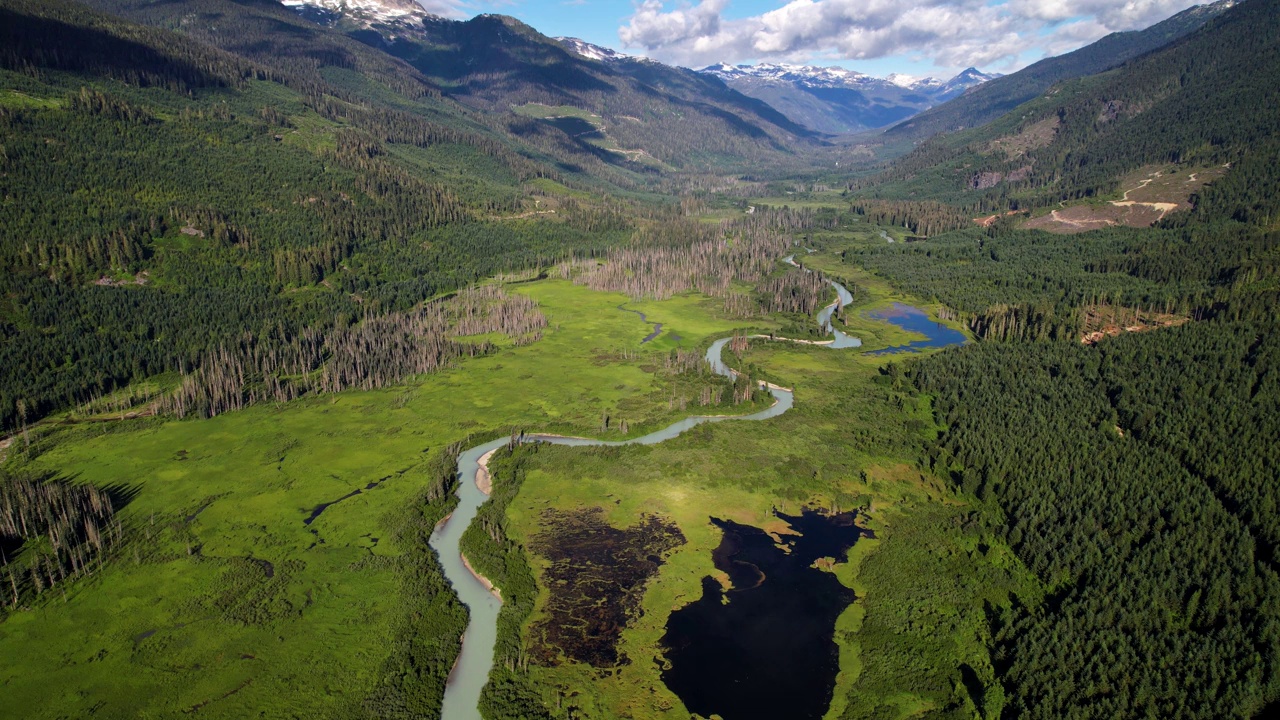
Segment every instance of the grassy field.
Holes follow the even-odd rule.
[[[529,103],[521,106],[513,107],[513,112],[520,115],[541,120],[559,127],[572,137],[599,148],[625,156],[628,160],[660,168],[668,168],[664,163],[643,150],[622,148],[614,137],[608,134],[604,120],[601,116],[573,106],[550,106],[539,103]]]
[[[539,301],[550,323],[544,339],[528,347],[502,350],[406,387],[311,398],[280,406],[265,405],[207,420],[176,422],[145,420],[73,426],[35,445],[54,447],[29,460],[28,467],[86,483],[125,486],[137,494],[123,512],[145,550],[139,563],[130,548],[91,579],[73,586],[64,597],[48,592],[39,606],[11,613],[0,625],[0,684],[4,689],[3,717],[163,717],[198,708],[202,715],[296,717],[344,714],[364,700],[392,637],[396,614],[415,600],[400,596],[394,574],[372,558],[400,553],[385,538],[386,517],[420,491],[428,457],[469,434],[520,427],[581,434],[596,433],[603,413],[628,421],[632,436],[670,421],[670,382],[653,372],[657,357],[676,343],[668,338],[641,347],[649,326],[617,307],[626,296],[596,293],[560,280],[514,286]],[[686,297],[642,307],[692,348],[736,324],[716,319],[717,301]],[[362,492],[329,507],[309,526],[303,522],[319,505],[338,500],[360,488]],[[10,466],[27,461],[27,452],[13,448]]]

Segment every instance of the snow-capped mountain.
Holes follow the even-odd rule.
[[[424,18],[435,17],[429,13],[415,0],[281,0],[282,4],[311,19],[330,24],[344,18],[355,23],[369,27],[376,25],[420,25]]]
[[[922,79],[911,75],[899,73],[892,73],[886,77],[885,80],[905,89],[909,89],[914,85],[922,81]],[[933,78],[926,78],[923,80],[933,80]]]
[[[580,39],[571,37],[556,37],[552,38],[566,49],[578,55],[589,59],[607,62],[625,59],[634,59],[634,56],[618,52],[608,48],[590,43]]]
[[[802,66],[783,64],[732,65],[721,63],[704,68],[700,72],[717,76],[726,82],[748,78],[797,84],[804,87],[829,87],[861,88],[881,86],[886,84],[906,90],[932,94],[955,94],[999,76],[998,74],[985,74],[974,68],[968,68],[949,80],[944,81],[931,77],[919,78],[910,75],[895,73],[885,78],[879,78],[839,67]]]
[[[838,67],[801,66],[785,64],[731,65],[721,63],[702,69],[700,72],[717,76],[726,81],[751,78],[798,84],[810,87],[857,87],[881,81],[875,78],[864,74]]]
[[[843,68],[779,64],[735,65],[720,63],[703,69],[698,72],[717,77],[732,88],[768,103],[794,121],[824,132],[853,132],[889,125],[957,96],[971,88],[995,77],[970,68],[945,81],[930,77],[919,78],[899,73],[879,78]]]
[[[970,67],[964,70],[946,82],[941,83],[936,95],[944,100],[957,96],[971,88],[982,84],[988,81],[1003,76],[999,73],[991,74],[983,73],[975,68]]]

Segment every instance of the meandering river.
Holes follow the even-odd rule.
[[[430,543],[438,554],[445,575],[470,613],[470,623],[464,636],[462,650],[448,680],[442,708],[442,720],[480,720],[479,699],[492,667],[501,600],[464,564],[460,549],[460,537],[474,519],[480,506],[489,498],[475,483],[482,456],[509,443],[509,438],[502,437],[466,450],[457,459],[459,506],[434,531]],[[675,437],[700,424],[709,422],[765,420],[786,413],[794,404],[794,393],[789,389],[767,385],[775,403],[763,410],[743,416],[693,416],[641,437],[620,441],[605,441],[587,438],[539,434],[525,435],[525,440],[570,446],[610,446],[655,444]],[[817,321],[833,335],[833,340],[820,343],[829,348],[859,348],[861,341],[838,330],[830,321],[834,312],[852,302],[852,294],[841,284],[831,281],[838,299],[820,312]],[[714,341],[706,353],[706,360],[715,373],[732,379],[737,374],[721,360],[722,350],[731,338]],[[784,260],[794,265],[793,256]]]

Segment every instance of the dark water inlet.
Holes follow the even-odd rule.
[[[654,326],[652,331],[640,341],[642,345],[654,339],[660,335],[663,327],[663,323],[648,321],[646,314],[642,311],[626,308],[625,303],[618,305],[618,309],[627,312],[637,314],[643,322]]]
[[[393,476],[387,476],[379,480],[370,482],[362,489],[358,488],[343,496],[333,501],[319,504],[313,509],[308,517],[304,519],[304,525],[310,526],[326,509],[343,501],[361,494],[366,491],[372,490]]]
[[[848,549],[870,532],[855,526],[856,513],[828,515],[805,509],[799,516],[774,513],[800,535],[782,535],[784,548],[760,528],[712,518],[711,522],[723,531],[722,542],[712,555],[716,568],[730,576],[731,588],[726,592],[712,576],[702,578],[703,597],[671,614],[662,643],[669,666],[662,673],[663,682],[679,696],[689,711],[705,717],[717,715],[726,720],[760,720],[778,718],[821,719],[830,705],[839,668],[838,648],[833,639],[836,619],[857,597],[831,573],[813,566],[821,558],[844,563]]]

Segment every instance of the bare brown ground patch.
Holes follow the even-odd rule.
[[[1010,159],[1018,157],[1031,150],[1047,146],[1052,142],[1061,123],[1058,117],[1054,115],[1026,127],[1016,134],[995,139],[989,144],[988,149],[993,152],[1000,151],[1004,152]]]
[[[1120,198],[1103,204],[1076,205],[1054,209],[1047,215],[1029,219],[1022,227],[1061,234],[1075,234],[1112,226],[1149,227],[1172,212],[1191,209],[1190,196],[1225,173],[1228,166],[1191,168],[1172,166],[1157,167],[1149,166],[1132,173],[1121,180],[1122,194]]]
[[[1122,207],[1113,205],[1098,206],[1088,205],[1078,205],[1060,209],[1051,210],[1050,214],[1028,220],[1023,224],[1023,228],[1043,230],[1058,234],[1075,234],[1119,225],[1131,227],[1148,227],[1164,215],[1159,211],[1145,206],[1135,205]]]
[[[1018,214],[1019,211],[1015,210],[1011,210],[1003,214],[994,214],[989,216],[977,218],[973,218],[974,222],[981,227],[985,228],[990,227],[998,220],[1002,217],[1012,216]]]
[[[1126,332],[1140,332],[1182,325],[1190,320],[1188,316],[1113,306],[1092,305],[1084,308],[1081,339],[1082,344],[1093,345],[1106,338],[1116,336]]]

